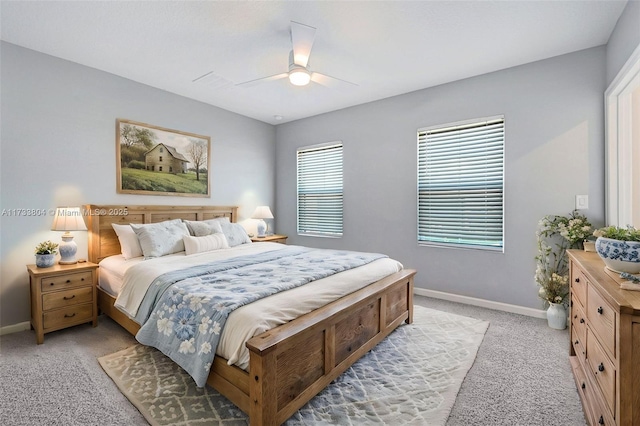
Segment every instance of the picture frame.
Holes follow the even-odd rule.
[[[130,194],[199,197],[210,197],[210,176],[211,142],[210,137],[148,124],[125,119],[116,119],[116,137],[117,193]]]

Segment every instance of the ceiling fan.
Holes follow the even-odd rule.
[[[316,28],[296,22],[291,21],[291,28],[290,32],[291,36],[292,48],[289,55],[289,67],[288,72],[282,73],[237,84],[237,86],[246,87],[250,87],[260,83],[288,78],[293,85],[302,86],[309,84],[310,81],[329,87],[334,87],[340,85],[345,85],[357,86],[357,84],[321,73],[309,70],[309,58],[314,41]]]

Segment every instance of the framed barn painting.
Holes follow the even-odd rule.
[[[117,192],[128,194],[163,195],[198,197],[210,197],[209,175],[210,153],[210,137],[151,125],[123,119],[118,119],[116,123]]]

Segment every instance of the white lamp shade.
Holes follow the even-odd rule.
[[[79,207],[61,207],[57,208],[52,227],[52,230],[57,231],[78,231],[87,230],[81,211]]]
[[[270,206],[258,206],[255,210],[252,216],[252,218],[257,219],[273,219],[274,217],[269,207]]]
[[[68,231],[80,231],[87,230],[81,211],[79,207],[59,207],[56,211],[52,228],[55,231],[65,231],[62,237],[62,241],[59,245],[59,251],[61,258],[59,264],[73,264],[77,263],[76,255],[77,251],[77,246],[73,239],[73,235]]]

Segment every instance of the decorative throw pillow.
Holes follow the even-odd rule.
[[[224,234],[227,240],[230,247],[233,247],[238,245],[247,243],[251,243],[251,239],[248,236],[246,231],[243,226],[238,223],[233,223],[221,222],[222,233]]]
[[[216,233],[204,236],[184,236],[183,239],[186,255],[187,255],[229,248],[229,246],[225,236],[223,233]]]
[[[220,222],[216,221],[192,221],[184,220],[190,234],[197,237],[204,236],[216,233],[222,233]]]
[[[145,259],[155,258],[174,253],[184,251],[183,237],[190,234],[187,227],[179,218],[172,220],[150,224],[130,224],[138,238]]]
[[[130,224],[123,225],[117,224],[111,224],[119,240],[122,254],[126,260],[133,258],[143,256],[143,252],[136,234]]]

